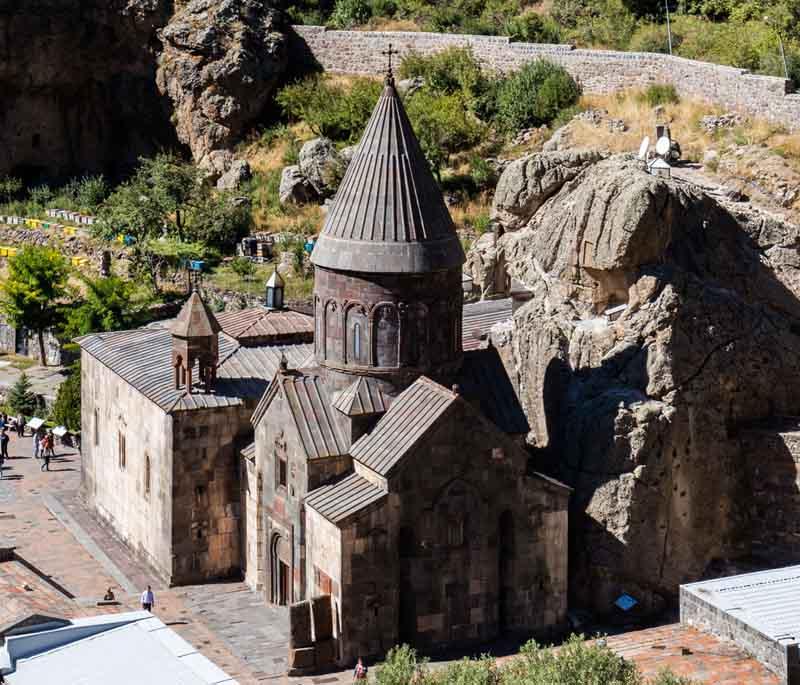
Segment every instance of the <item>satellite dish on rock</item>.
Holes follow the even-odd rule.
[[[662,157],[666,157],[670,153],[671,147],[671,141],[668,137],[664,136],[659,139],[656,144],[656,153]]]
[[[645,136],[640,146],[638,155],[638,159],[643,161],[646,160],[650,145],[650,140],[649,136]]]

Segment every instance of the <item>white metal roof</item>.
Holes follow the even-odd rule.
[[[14,650],[8,645],[16,640],[29,642],[22,650],[24,654],[11,665],[1,652],[0,659],[8,685],[41,685],[45,683],[79,683],[83,685],[203,685],[238,685],[233,679],[155,617],[145,612],[132,612],[86,619],[75,619],[70,626],[55,630],[45,630],[8,638],[5,653]]]
[[[689,592],[699,599],[738,619],[772,639],[785,644],[800,643],[800,564],[783,568],[740,575],[683,585],[682,589]]]

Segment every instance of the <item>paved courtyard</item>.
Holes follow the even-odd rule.
[[[269,682],[296,685],[330,685],[351,683],[351,670],[312,677],[290,678],[285,677],[288,639],[288,619],[286,609],[267,606],[241,582],[226,582],[203,585],[167,588],[154,572],[133,557],[108,528],[89,515],[78,497],[80,477],[80,456],[74,449],[58,448],[49,473],[40,471],[40,462],[32,457],[31,439],[13,436],[0,483],[0,539],[16,546],[17,560],[0,563],[0,627],[32,613],[70,617],[138,609],[138,595],[147,583],[156,591],[156,613],[162,620],[243,685]],[[619,654],[636,662],[648,677],[667,667],[700,683],[763,685],[778,685],[779,679],[732,645],[681,625],[671,625],[610,637],[607,644]],[[96,606],[108,587],[113,587],[120,605],[109,607]]]

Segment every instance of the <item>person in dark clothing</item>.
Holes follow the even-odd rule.
[[[50,459],[53,454],[53,435],[49,431],[42,440],[42,456],[43,462],[41,468],[42,471],[50,471],[49,467]]]
[[[8,458],[8,444],[10,439],[8,433],[6,429],[2,429],[0,432],[0,454],[4,460]]]

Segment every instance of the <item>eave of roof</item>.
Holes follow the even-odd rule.
[[[305,497],[305,504],[316,511],[325,518],[338,526],[344,525],[355,516],[364,513],[367,508],[381,501],[387,496],[387,492],[354,472],[336,481],[322,486],[314,490]]]

